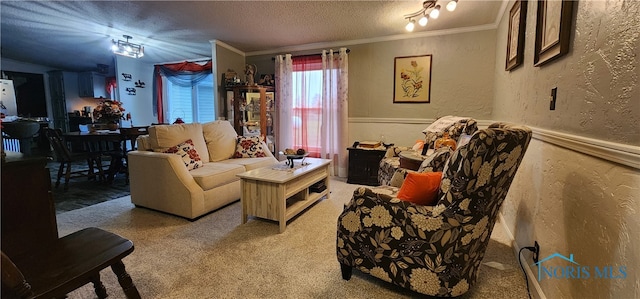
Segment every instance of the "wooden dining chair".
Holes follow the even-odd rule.
[[[142,135],[148,135],[148,126],[140,126],[138,127],[124,128],[120,128],[120,132],[122,140],[122,154],[124,158],[125,162],[123,167],[126,174],[126,182],[129,183],[128,159],[128,155],[127,155],[129,151],[137,150],[137,144],[136,142],[138,137]]]
[[[134,247],[131,241],[120,236],[100,229],[92,227],[81,230],[61,238],[44,246],[26,248],[21,252],[9,257],[3,250],[1,257],[2,298],[63,298],[70,292],[91,282],[98,298],[107,298],[107,291],[100,279],[100,271],[108,267],[112,268],[127,298],[140,298],[140,295],[130,276],[126,271],[122,259],[134,251]]]
[[[61,179],[64,175],[64,191],[68,190],[68,181],[73,178],[86,177],[89,179],[94,179],[103,180],[104,178],[104,173],[102,165],[101,155],[97,153],[90,151],[79,153],[72,153],[67,146],[65,141],[62,136],[62,131],[59,129],[45,128],[45,135],[53,148],[56,160],[60,162],[55,185],[56,189],[60,184]],[[87,168],[83,168],[79,170],[72,171],[72,163],[81,160],[87,160]],[[95,170],[97,169],[98,174],[96,175]]]

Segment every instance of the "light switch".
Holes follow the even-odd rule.
[[[557,87],[553,87],[551,91],[550,102],[550,110],[555,110],[556,103]]]

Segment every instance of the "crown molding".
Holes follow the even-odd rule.
[[[495,28],[498,28],[499,24],[503,17],[505,12],[507,11],[507,4],[511,1],[509,0],[502,0],[502,4],[500,8],[499,12],[494,23]]]
[[[210,42],[212,46],[217,45],[221,47],[225,48],[240,55],[244,57],[248,56],[247,55],[246,53],[230,45],[219,40],[214,40],[216,39],[208,41]]]
[[[326,48],[338,48],[353,45],[366,44],[380,42],[392,41],[417,38],[456,34],[461,33],[474,32],[488,30],[495,30],[497,27],[497,23],[484,25],[467,27],[442,30],[417,32],[386,36],[362,39],[342,41],[316,43],[285,47],[261,51],[247,52],[245,56],[253,56],[273,54],[278,54],[288,52],[293,52],[311,50]]]

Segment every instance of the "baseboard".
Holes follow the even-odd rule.
[[[532,270],[530,264],[524,262],[523,266],[525,270],[526,275],[529,282],[529,287],[531,294],[532,298],[542,299],[546,299],[546,297],[538,282],[536,275]],[[498,213],[499,220],[507,236],[511,240],[513,251],[514,249],[514,255],[519,262],[519,258],[520,260],[519,253],[520,247],[517,243],[515,239],[513,234],[507,225],[502,213]]]

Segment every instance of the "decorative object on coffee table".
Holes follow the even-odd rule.
[[[281,151],[278,153],[285,156],[287,160],[285,163],[292,168],[294,167],[294,160],[301,160],[300,164],[304,165],[304,160],[308,155],[308,153],[303,149],[299,149],[295,151],[291,149],[286,149],[283,151]]]

